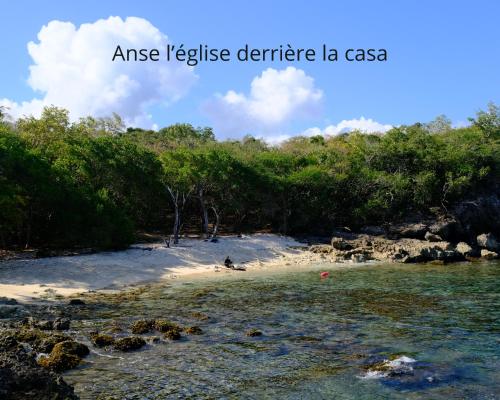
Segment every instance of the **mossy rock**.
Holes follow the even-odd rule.
[[[58,332],[50,333],[42,331],[38,329],[31,329],[23,328],[23,329],[14,331],[13,335],[18,342],[24,343],[28,343],[38,352],[46,353],[50,353],[56,344],[63,341],[72,340],[71,337]]]
[[[200,327],[196,326],[190,326],[192,327],[188,327],[184,330],[187,334],[194,335],[199,335],[203,334],[203,330]]]
[[[91,340],[93,344],[97,347],[103,347],[112,345],[115,343],[115,339],[111,335],[105,334],[100,334],[95,332],[90,335]]]
[[[145,340],[140,337],[134,336],[130,337],[126,337],[118,339],[114,342],[114,348],[121,351],[130,351],[139,349],[145,345],[147,345],[146,344]]]
[[[181,339],[181,329],[177,327],[173,327],[164,333],[164,337],[167,339],[173,340],[177,340]]]
[[[14,333],[15,338],[20,342],[28,343],[33,344],[35,341],[45,339],[48,335],[48,334],[38,329],[28,329],[24,328],[20,330],[19,330]]]
[[[148,320],[142,319],[144,320],[140,320],[133,322],[130,328],[133,334],[144,334],[150,332],[155,324],[155,320]]]
[[[164,333],[173,329],[181,331],[182,330],[180,326],[170,321],[162,319],[158,319],[154,321],[154,329],[160,332]]]
[[[254,328],[252,329],[251,329],[245,333],[246,336],[253,337],[262,336],[262,332]]]
[[[38,364],[47,369],[57,372],[62,372],[74,368],[80,364],[81,358],[75,355],[59,352],[53,352],[47,357],[43,357],[38,360]]]
[[[72,337],[58,333],[54,333],[56,334],[49,335],[44,338],[40,338],[36,340],[33,344],[34,349],[39,352],[50,353],[57,344],[61,342],[68,341],[72,341]]]
[[[77,356],[81,358],[86,356],[90,353],[89,349],[86,345],[70,340],[67,341],[59,342],[54,347],[51,354],[60,353],[64,353],[73,355]]]

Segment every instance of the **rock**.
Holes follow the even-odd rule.
[[[352,254],[351,256],[351,260],[356,263],[360,263],[368,261],[367,260],[367,258],[365,254],[361,253],[356,253],[358,254]]]
[[[311,253],[322,254],[328,254],[332,253],[333,249],[332,246],[328,245],[313,245],[309,247],[309,251],[313,252]]]
[[[345,239],[337,237],[333,237],[331,240],[331,245],[334,249],[341,250],[350,250],[353,248]]]
[[[477,243],[479,247],[484,248],[493,252],[497,252],[500,251],[500,244],[493,234],[489,233],[485,234],[482,234],[478,236],[477,237]]]
[[[444,240],[439,236],[439,235],[431,233],[432,232],[426,232],[424,237],[425,239],[426,240],[430,242],[439,242]]]
[[[136,350],[141,348],[146,344],[145,340],[140,337],[136,336],[131,336],[133,337],[126,337],[118,339],[115,341],[113,347],[118,350],[123,351],[131,351]]]
[[[90,336],[92,343],[97,347],[101,347],[110,346],[114,344],[115,343],[115,339],[110,335],[104,334],[100,334],[96,332],[92,332]]]
[[[464,242],[459,242],[456,246],[456,251],[460,254],[465,257],[473,257],[475,254],[475,252],[471,246]]]
[[[14,298],[9,298],[5,297],[1,296],[3,297],[0,297],[0,305],[16,305],[18,304],[17,300],[13,299]]]
[[[411,222],[413,223],[403,223],[395,225],[390,225],[388,232],[391,236],[395,236],[400,238],[404,238],[423,239],[426,232],[428,228],[426,224],[418,222],[417,223]]]
[[[262,334],[262,332],[254,328],[251,329],[245,333],[246,336],[253,337],[261,336]]]
[[[74,355],[82,358],[86,356],[90,353],[89,348],[85,345],[72,340],[68,340],[66,341],[60,342],[55,345],[51,353],[65,353]]]
[[[68,330],[70,327],[70,320],[67,318],[58,318],[54,320],[36,320],[30,317],[28,320],[28,324],[33,327],[43,330]]]
[[[38,360],[38,364],[47,369],[57,372],[62,372],[77,367],[80,363],[81,360],[80,357],[70,354],[64,353],[56,353],[52,352],[48,357],[42,357]]]
[[[77,400],[78,398],[74,393],[73,388],[66,383],[61,377],[37,364],[34,354],[30,353],[17,343],[17,341],[11,336],[0,338],[0,398],[7,400],[36,399],[67,400]]]
[[[200,327],[196,326],[192,326],[184,329],[187,334],[194,335],[199,335],[203,334],[203,331]]]
[[[133,334],[142,334],[150,332],[153,328],[155,321],[153,320],[139,320],[134,322],[131,326],[131,330]]]
[[[56,344],[63,341],[72,340],[69,336],[56,332],[47,332],[36,329],[31,329],[24,328],[20,329],[16,329],[12,334],[18,342],[22,343],[26,343],[30,345],[35,351],[45,353],[50,353]]]
[[[44,353],[50,353],[57,344],[63,342],[72,340],[72,338],[62,334],[57,333],[41,338],[39,338],[32,343],[33,347],[36,351]]]
[[[53,323],[53,329],[61,331],[62,330],[68,330],[70,327],[70,319],[66,318],[57,318]]]
[[[480,253],[481,257],[485,259],[490,260],[498,258],[498,253],[486,249],[482,249]]]
[[[164,338],[166,338],[172,340],[177,340],[181,339],[181,332],[180,328],[172,327],[164,333]]]
[[[479,197],[471,201],[465,201],[458,204],[453,208],[452,213],[460,222],[467,234],[469,239],[473,239],[479,234],[486,232],[491,232],[497,235],[500,235],[500,198],[498,194],[491,194],[493,195]]]
[[[0,319],[21,318],[26,315],[28,314],[28,312],[23,306],[17,305],[1,305],[0,303]]]
[[[459,221],[455,217],[451,216],[440,217],[439,219],[429,226],[429,232],[442,238],[441,240],[451,241],[456,240],[463,237],[464,233],[463,229]]]
[[[53,330],[53,321],[49,320],[42,320],[38,321],[33,322],[33,326],[42,330]]]
[[[79,306],[87,304],[82,300],[80,299],[71,299],[68,304],[74,306]]]
[[[158,319],[154,321],[154,326],[153,324],[154,329],[160,332],[165,332],[169,331],[173,329],[181,331],[182,330],[180,326],[170,321],[162,319]]]

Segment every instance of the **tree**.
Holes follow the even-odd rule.
[[[160,157],[163,168],[163,178],[164,186],[171,199],[174,210],[174,220],[172,232],[174,244],[178,244],[182,221],[183,211],[187,201],[195,188],[195,184],[192,166],[192,155],[186,148],[180,148],[174,151],[166,151]]]

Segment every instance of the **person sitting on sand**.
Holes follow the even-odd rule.
[[[230,256],[227,256],[224,262],[224,265],[228,268],[234,268],[234,265],[232,261],[229,257]]]

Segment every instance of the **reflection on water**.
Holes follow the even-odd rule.
[[[91,330],[123,327],[126,331],[131,321],[140,318],[164,317],[185,325],[199,325],[205,333],[199,336],[184,336],[181,341],[160,341],[134,353],[123,353],[100,349],[87,358],[85,365],[66,374],[65,379],[74,386],[82,399],[240,398],[245,399],[375,399],[379,398],[424,399],[494,399],[500,392],[500,280],[500,263],[439,265],[380,265],[347,267],[321,265],[302,272],[287,271],[259,274],[242,273],[224,277],[175,281],[170,285],[152,286],[140,293],[115,296],[96,296],[95,303],[81,311],[80,320],[75,324],[82,338]],[[249,337],[244,334],[253,327],[263,332],[263,336]],[[319,271],[330,271],[330,278],[320,280]]]

